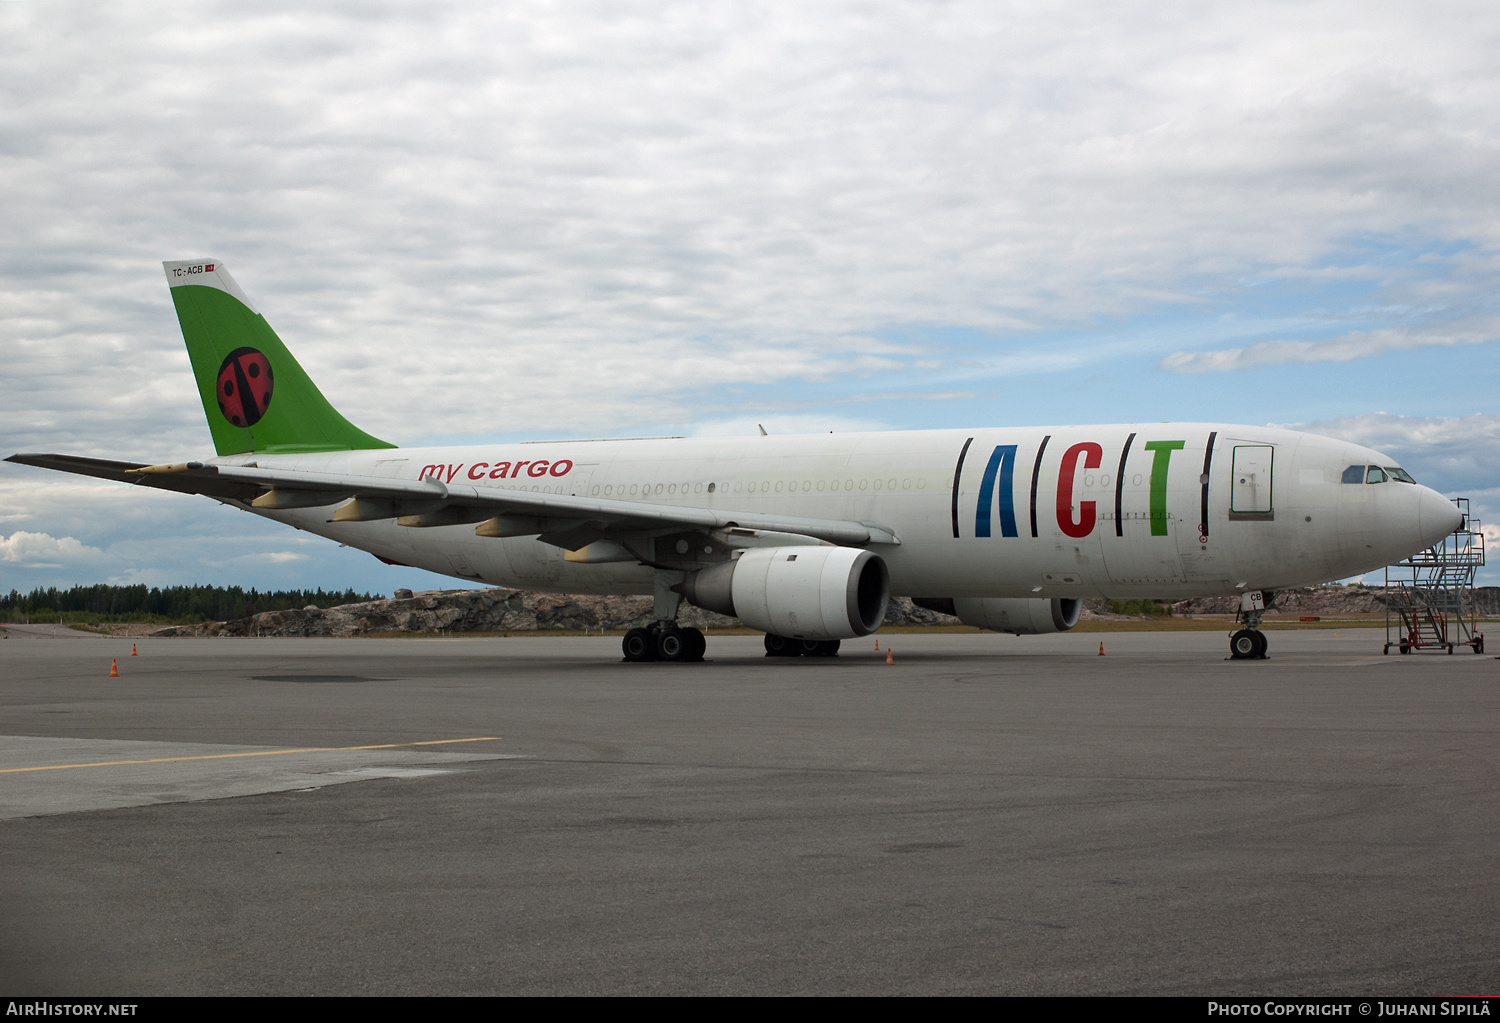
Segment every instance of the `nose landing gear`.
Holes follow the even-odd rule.
[[[1244,628],[1232,634],[1230,642],[1231,659],[1266,659],[1268,644],[1265,636],[1256,628]]]
[[[1242,610],[1246,627],[1231,634],[1230,643],[1231,659],[1267,659],[1268,642],[1265,635],[1258,629],[1264,608],[1252,608]]]

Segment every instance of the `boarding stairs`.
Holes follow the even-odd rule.
[[[1464,518],[1457,530],[1429,549],[1419,552],[1385,569],[1386,640],[1383,652],[1388,654],[1394,646],[1402,655],[1414,652],[1454,652],[1458,646],[1467,646],[1476,653],[1484,653],[1484,636],[1479,632],[1473,589],[1477,570],[1485,564],[1484,538],[1480,522],[1470,517],[1468,498],[1454,499]]]

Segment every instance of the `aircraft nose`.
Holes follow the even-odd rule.
[[[1455,504],[1430,488],[1423,487],[1419,505],[1419,527],[1424,543],[1429,546],[1437,543],[1460,527],[1463,522],[1463,515]]]

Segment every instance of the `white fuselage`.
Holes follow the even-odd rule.
[[[1342,441],[1275,428],[1208,424],[1154,424],[725,438],[545,442],[220,458],[219,463],[417,480],[428,474],[451,483],[676,506],[864,522],[891,530],[900,543],[867,545],[887,562],[894,595],[938,597],[1149,597],[1177,599],[1308,584],[1360,574],[1429,546],[1456,528],[1460,517],[1451,502],[1426,487],[1394,481],[1375,484],[1341,482],[1349,465],[1396,465],[1378,452]],[[529,537],[483,538],[470,526],[407,527],[390,520],[333,523],[328,508],[258,512],[393,561],[463,578],[513,587],[579,593],[650,593],[653,570],[631,563],[583,564],[565,560],[563,550]]]

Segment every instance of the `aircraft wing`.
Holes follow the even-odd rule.
[[[167,474],[146,474],[139,471],[150,467],[148,463],[130,462],[60,454],[14,454],[5,461],[184,493],[200,494],[216,498],[252,501],[263,489],[251,483],[218,478]]]
[[[708,509],[538,493],[527,491],[445,484],[433,478],[416,481],[193,462],[170,465],[152,465],[52,454],[17,454],[7,461],[224,499],[234,499],[264,510],[338,505],[329,521],[363,521],[401,517],[413,525],[455,524],[490,519],[488,536],[539,535],[546,542],[574,549],[595,539],[686,529],[717,530],[736,528],[803,535],[840,545],[899,544],[899,539],[887,528],[863,522],[810,518],[759,512]]]

